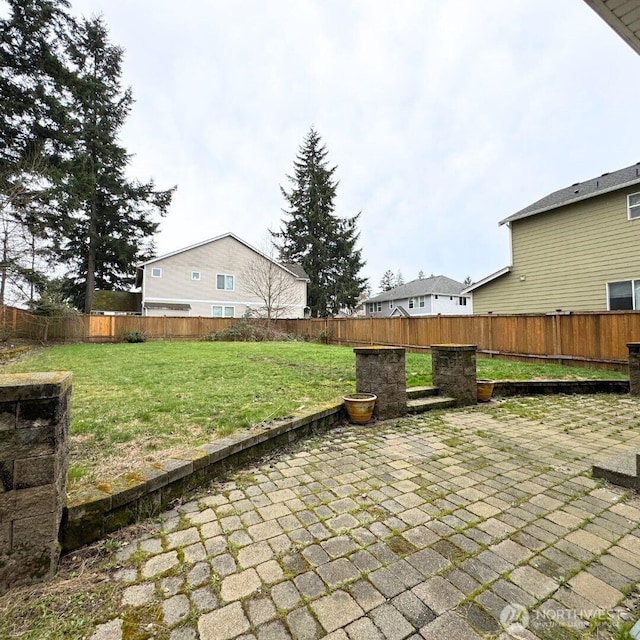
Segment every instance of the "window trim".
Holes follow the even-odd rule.
[[[191,271],[191,280],[194,281],[201,281],[202,277],[202,273],[199,271]],[[194,276],[198,275],[197,276],[197,277]]]
[[[162,276],[162,268],[158,267],[152,267],[151,270],[151,277],[156,278],[161,278]],[[157,274],[153,272],[158,272]]]
[[[631,278],[623,280],[606,281],[606,297],[607,311],[620,311],[624,309],[611,309],[611,304],[610,285],[621,283],[631,283],[631,290],[632,308],[628,310],[640,310],[640,303],[636,304],[636,287],[640,288],[640,277],[638,278]]]
[[[235,306],[229,305],[218,304],[216,305],[211,305],[211,317],[218,318],[235,318]],[[215,315],[215,309],[220,309],[220,315]],[[232,311],[232,315],[227,315],[227,309]]]
[[[235,291],[235,274],[220,273],[216,273],[216,290],[223,291]],[[218,287],[218,280],[220,277],[224,277],[224,287]],[[227,287],[227,278],[232,278],[232,287],[230,288]]]
[[[627,212],[628,220],[633,220],[640,219],[640,192],[635,193],[627,195]],[[631,205],[631,198],[635,196],[639,197],[638,198],[638,203]],[[633,209],[636,215],[632,215],[632,211]]]

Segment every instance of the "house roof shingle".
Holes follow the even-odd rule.
[[[580,183],[576,183],[568,187],[555,191],[512,215],[500,221],[500,225],[555,209],[562,206],[590,198],[636,184],[640,184],[640,162],[628,167],[593,178]]]
[[[417,279],[405,284],[399,286],[367,299],[363,303],[376,302],[381,302],[391,300],[397,300],[424,295],[460,295],[461,291],[465,288],[464,284],[442,275],[421,279]]]

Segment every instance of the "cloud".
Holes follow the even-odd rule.
[[[400,0],[394,3],[380,0],[244,0],[177,3],[166,0],[77,0],[73,8],[81,13],[103,12],[114,41],[126,48],[125,77],[137,101],[122,136],[126,147],[133,153],[132,172],[141,179],[155,178],[159,186],[179,185],[175,200],[157,238],[159,252],[167,252],[231,230],[256,245],[268,227],[279,227],[284,202],[280,193],[306,131],[313,124],[324,139],[339,182],[337,212],[348,217],[360,211],[361,245],[374,291],[385,269],[401,270],[407,281],[423,271],[476,280],[509,263],[508,235],[496,222],[553,190],[636,161],[638,83],[634,82],[640,60],[584,3],[549,0]]]

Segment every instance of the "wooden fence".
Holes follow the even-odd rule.
[[[617,366],[627,363],[627,342],[640,342],[640,312],[616,312],[509,315],[438,316],[418,318],[351,318],[280,320],[274,323],[280,330],[335,344],[355,346],[369,344],[402,346],[410,350],[426,350],[432,344],[455,343],[475,344],[481,354],[563,362],[597,364],[603,366]],[[90,341],[101,342],[120,341],[125,332],[142,331],[152,340],[181,340],[196,339],[234,324],[241,320],[197,317],[83,316],[56,318],[37,317],[18,309],[0,306],[0,326],[5,334],[42,341]]]

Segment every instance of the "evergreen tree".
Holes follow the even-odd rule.
[[[0,188],[6,192],[6,181],[24,174],[36,157],[46,154],[51,158],[55,155],[69,114],[71,74],[67,65],[66,51],[74,30],[74,21],[65,10],[69,7],[67,0],[4,0],[10,14],[0,20],[0,142]]]
[[[25,298],[33,299],[36,287],[46,281],[45,268],[50,259],[49,246],[41,239],[45,235],[46,217],[50,200],[51,170],[59,163],[64,143],[64,131],[70,114],[72,75],[68,67],[67,49],[74,32],[74,20],[67,14],[68,3],[64,0],[4,0],[5,17],[0,18],[0,212],[3,228],[1,299],[11,285]],[[29,246],[27,252],[20,246],[26,242]]]
[[[305,138],[294,163],[294,176],[286,176],[291,184],[291,192],[280,187],[288,206],[284,211],[287,216],[280,231],[272,234],[282,261],[301,264],[310,278],[308,289],[308,303],[313,317],[325,317],[337,314],[342,309],[353,310],[366,286],[366,280],[358,276],[364,264],[360,250],[355,248],[358,239],[357,224],[360,213],[350,218],[340,218],[336,216],[334,202],[337,186],[334,174],[337,167],[328,167],[327,152],[318,133],[311,127]]]
[[[420,270],[418,274],[418,279],[420,280],[425,279],[425,274],[423,270]]]
[[[80,21],[68,54],[76,76],[73,92],[72,117],[67,132],[70,150],[56,177],[56,194],[59,206],[49,225],[56,253],[70,271],[63,289],[86,314],[91,311],[94,289],[120,290],[133,282],[133,264],[153,256],[153,244],[147,240],[158,228],[153,214],[165,215],[175,189],[157,191],[152,181],[145,183],[130,180],[125,173],[131,157],[118,141],[121,130],[130,111],[133,100],[130,89],[123,90],[120,82],[123,50],[109,42],[108,31],[100,16]]]
[[[383,275],[380,283],[380,287],[381,291],[388,291],[392,289],[396,286],[395,281],[395,275],[391,270],[387,270]]]
[[[395,286],[401,286],[401,285],[405,284],[403,276],[400,270],[397,271],[395,282]]]
[[[468,286],[474,283],[473,282],[470,276],[467,276],[463,282],[464,286]]]
[[[77,21],[69,16],[67,0],[4,0],[9,9],[8,17],[0,19],[0,197],[4,219],[23,225],[28,233],[22,234],[38,241],[38,250],[48,249],[57,266],[65,266],[68,274],[61,290],[72,295],[75,303],[88,312],[91,308],[94,288],[119,289],[133,282],[133,264],[152,256],[153,246],[147,239],[158,229],[153,214],[165,215],[174,190],[156,191],[153,182],[140,183],[125,176],[130,157],[117,140],[132,104],[131,92],[120,87],[122,50],[109,42],[108,31],[101,18]],[[30,273],[31,281],[46,284],[47,279]],[[20,193],[20,198],[10,198],[10,193]]]

